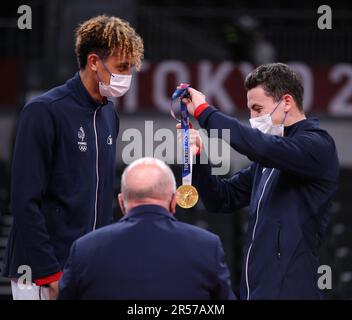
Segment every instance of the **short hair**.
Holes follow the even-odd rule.
[[[140,70],[144,50],[143,41],[133,28],[129,24],[128,22],[116,17],[103,15],[99,15],[84,22],[76,29],[76,38],[75,51],[79,68],[82,69],[86,68],[88,54],[95,53],[99,55],[101,59],[105,59],[113,54],[117,48],[124,59],[125,58],[131,58],[137,70]]]
[[[158,159],[154,158],[145,157],[136,160],[129,165],[124,171],[121,178],[121,192],[125,200],[125,201],[132,200],[149,198],[160,199],[164,200],[168,196],[176,192],[176,183],[174,175],[172,171],[169,166],[162,161]],[[126,176],[129,171],[133,170],[137,167],[142,165],[149,167],[157,167],[161,174],[155,177],[151,177],[151,179],[155,178],[155,182],[146,186],[140,185],[138,181],[134,180],[134,184],[132,185],[126,181]],[[151,170],[149,169],[145,169],[146,171]]]
[[[300,110],[303,111],[303,96],[304,90],[301,78],[287,65],[283,63],[271,63],[269,64],[265,64],[258,67],[246,77],[245,86],[247,91],[259,86],[263,88],[267,95],[271,96],[277,102],[286,94],[290,94],[293,98]]]

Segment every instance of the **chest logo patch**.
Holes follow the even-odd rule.
[[[85,133],[83,127],[80,127],[78,133],[78,137],[79,141],[77,142],[79,150],[82,152],[86,152],[87,150],[87,142],[83,140],[85,140]]]
[[[112,141],[112,137],[110,134],[107,139],[107,143],[108,145],[112,145],[113,139]]]

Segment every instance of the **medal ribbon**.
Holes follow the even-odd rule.
[[[185,185],[191,185],[192,183],[192,154],[190,153],[190,149],[189,144],[190,146],[189,121],[189,116],[186,104],[182,102],[182,99],[180,102],[181,114],[181,123],[182,141],[183,153],[182,176],[182,184]]]
[[[170,112],[173,118],[177,121],[181,123],[182,141],[183,156],[182,173],[182,185],[192,185],[192,155],[189,148],[190,142],[190,136],[189,131],[190,127],[189,116],[186,104],[182,102],[182,98],[188,95],[187,89],[189,86],[188,84],[184,84],[174,92],[171,99]],[[178,98],[180,98],[180,119],[177,119],[172,108],[172,102]]]

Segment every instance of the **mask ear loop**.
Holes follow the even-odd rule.
[[[103,84],[104,84],[102,80],[98,74],[97,70],[96,73],[96,74],[99,81],[100,82]]]
[[[105,69],[107,70],[111,77],[115,77],[114,76],[110,71],[106,64],[104,63],[103,58],[102,60],[100,56],[98,56],[99,59],[102,63]],[[97,76],[99,81],[103,84],[104,84],[104,83],[98,74],[97,70],[96,73]]]
[[[274,112],[275,112],[279,105],[282,101],[282,99],[280,99],[280,100],[274,109],[270,114],[271,117]],[[281,124],[284,124],[285,121],[287,116],[288,111],[286,111],[282,122]]]
[[[104,63],[103,59],[102,59],[98,56],[101,61],[103,65],[110,75],[110,76],[114,76],[110,71],[106,64]]]
[[[282,99],[280,99],[280,100],[274,109],[270,114],[271,117],[274,112],[275,112],[279,105],[282,101]]]

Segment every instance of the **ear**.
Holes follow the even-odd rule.
[[[99,59],[98,55],[94,53],[90,53],[89,55],[88,53],[87,60],[87,64],[88,68],[94,72],[98,71],[97,70],[97,63]]]
[[[176,212],[177,197],[176,194],[175,192],[172,196],[172,198],[170,204],[170,212],[173,214],[177,213]]]
[[[119,193],[118,195],[118,199],[119,205],[123,215],[127,214],[126,213],[126,209],[125,207],[122,193]]]
[[[294,99],[290,94],[286,94],[283,96],[284,106],[284,112],[286,112],[286,113],[290,111],[292,107],[296,104]]]

